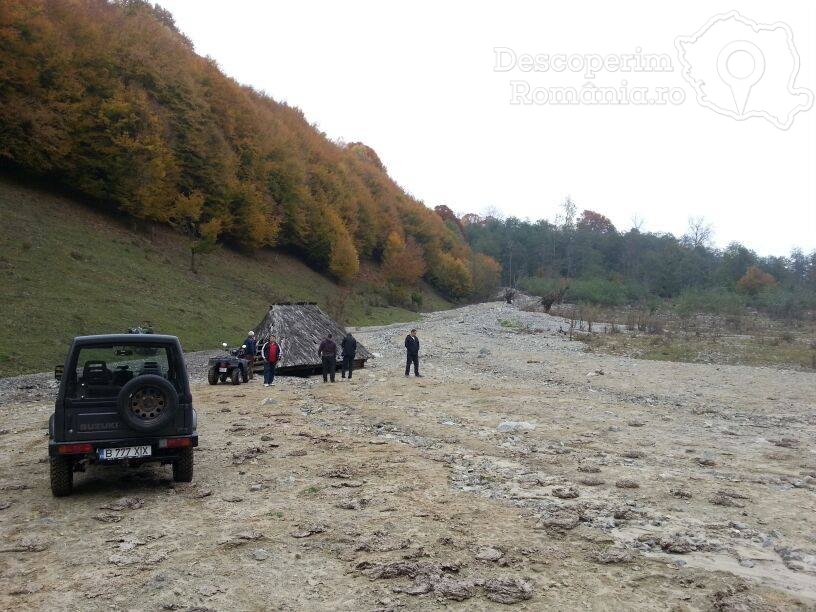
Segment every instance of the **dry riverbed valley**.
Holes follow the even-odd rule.
[[[248,384],[208,386],[204,380],[205,353],[189,355],[200,438],[193,483],[173,484],[169,467],[93,468],[76,476],[73,496],[53,499],[48,486],[47,424],[56,384],[43,374],[0,381],[0,609],[85,610],[417,610],[421,609],[610,610],[816,610],[816,374],[775,368],[660,362],[594,354],[563,336],[564,320],[494,302],[425,315],[419,324],[422,378],[403,377],[405,325],[356,329],[353,333],[376,356],[351,379],[281,378],[266,389],[258,376]]]

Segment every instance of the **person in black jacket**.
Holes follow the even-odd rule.
[[[418,370],[419,366],[419,359],[418,357],[420,345],[416,329],[412,329],[410,333],[405,340],[405,345],[407,353],[407,357],[405,371],[405,377],[409,376],[410,367],[413,362],[415,376],[421,377]]]
[[[323,382],[328,382],[328,377],[330,377],[331,383],[335,383],[336,357],[337,348],[335,343],[332,339],[332,335],[330,332],[318,347],[318,354],[321,359],[322,365]]]
[[[341,370],[341,374],[342,378],[346,378],[346,371],[348,371],[348,378],[352,379],[353,364],[356,352],[357,342],[350,332],[341,340],[341,353],[342,357]]]
[[[249,375],[251,379],[254,375],[255,364],[254,366],[257,350],[257,341],[255,338],[255,331],[250,330],[247,337],[244,341],[245,349],[245,357],[248,361]]]

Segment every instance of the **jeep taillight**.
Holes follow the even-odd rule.
[[[171,438],[169,439],[164,439],[159,441],[159,448],[176,448],[189,447],[191,444],[191,438]]]
[[[84,454],[93,452],[93,445],[88,443],[81,443],[77,444],[62,444],[58,445],[58,453],[63,455],[70,454]]]

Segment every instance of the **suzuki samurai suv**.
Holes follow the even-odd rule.
[[[150,462],[172,465],[174,481],[191,482],[193,475],[193,448],[198,445],[197,415],[193,405],[182,347],[177,337],[157,334],[115,334],[76,337],[73,341],[64,364],[55,368],[55,376],[60,382],[54,413],[49,420],[49,449],[51,489],[54,496],[66,496],[72,492],[74,472],[83,472],[88,464],[134,466]]]

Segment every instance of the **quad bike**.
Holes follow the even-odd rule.
[[[252,375],[250,371],[250,364],[245,354],[245,345],[239,348],[227,350],[227,343],[222,343],[225,354],[210,358],[208,362],[208,381],[210,385],[216,385],[218,382],[225,383],[229,380],[234,385],[247,382]]]

